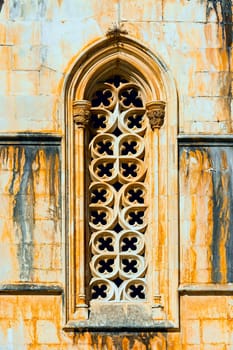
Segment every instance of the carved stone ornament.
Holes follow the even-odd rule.
[[[139,87],[135,84],[117,76],[99,86],[92,99],[90,130],[93,137],[89,145],[91,162],[89,167],[91,182],[89,189],[90,193],[89,213],[90,239],[90,244],[92,255],[90,267],[92,277],[91,282],[92,300],[101,301],[118,301],[138,302],[147,300],[147,288],[146,277],[147,263],[145,251],[145,234],[147,227],[147,189],[145,181],[146,168],[144,160],[146,156],[146,150],[144,136],[146,131],[145,110],[141,96]]]
[[[146,104],[147,114],[147,118],[148,116],[149,120],[152,130],[156,129],[155,128],[159,129],[163,126],[165,115],[165,109],[166,103],[163,101],[153,101]]]
[[[88,124],[90,119],[90,112],[91,104],[89,101],[85,100],[79,100],[73,102],[73,119],[77,126],[85,128]]]

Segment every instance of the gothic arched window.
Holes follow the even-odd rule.
[[[177,121],[175,89],[168,73],[159,60],[146,53],[143,48],[128,38],[119,36],[108,39],[79,60],[73,71],[73,75],[67,90],[67,131],[66,135],[67,201],[67,256],[68,268],[67,291],[67,329],[109,329],[121,327],[150,329],[158,327],[177,327],[177,295],[178,275],[177,246],[178,236],[176,126]]]

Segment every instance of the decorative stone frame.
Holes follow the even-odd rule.
[[[177,136],[177,94],[174,82],[168,69],[160,59],[143,46],[124,35],[118,34],[103,40],[96,44],[84,53],[78,60],[71,71],[66,84],[66,121],[66,141],[65,145],[66,153],[66,249],[67,274],[66,289],[66,324],[64,328],[68,330],[82,330],[135,329],[178,328],[178,173]],[[85,184],[85,150],[87,146],[85,138],[85,128],[88,123],[91,105],[87,98],[90,94],[96,81],[109,76],[112,71],[125,76],[136,82],[142,89],[146,103],[147,115],[150,121],[151,127],[147,142],[151,151],[149,169],[152,175],[150,182],[151,186],[150,197],[150,238],[147,244],[149,253],[148,264],[148,270],[150,293],[149,301],[135,305],[131,303],[100,303],[90,307],[87,286],[88,262],[89,258],[87,252],[85,238],[88,229]]]

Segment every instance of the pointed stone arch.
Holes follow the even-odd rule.
[[[69,330],[76,329],[93,329],[142,328],[146,329],[163,328],[173,328],[178,326],[178,221],[177,140],[178,118],[177,93],[174,81],[168,68],[159,57],[139,43],[119,33],[98,42],[83,53],[74,65],[66,81],[65,100],[65,115],[66,135],[65,139],[66,167],[66,247],[67,277],[66,300],[67,322],[65,328]],[[149,150],[148,173],[148,198],[149,208],[148,221],[149,233],[146,240],[147,262],[147,271],[148,297],[143,303],[112,302],[114,301],[92,303],[89,284],[90,279],[89,262],[90,264],[88,216],[88,163],[87,159],[88,139],[88,125],[92,111],[92,98],[96,85],[116,75],[121,76],[128,81],[140,87],[140,93],[144,102],[145,110],[150,125],[145,140],[146,146]],[[121,317],[116,320],[114,316],[116,306]]]

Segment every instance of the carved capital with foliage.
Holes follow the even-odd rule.
[[[87,100],[78,100],[73,102],[73,119],[76,125],[81,128],[85,128],[88,124],[90,119],[90,113],[91,103]]]
[[[163,126],[165,115],[165,109],[166,103],[163,101],[152,101],[146,104],[147,113],[147,116],[149,119],[150,124],[153,131],[155,128],[159,129]]]

